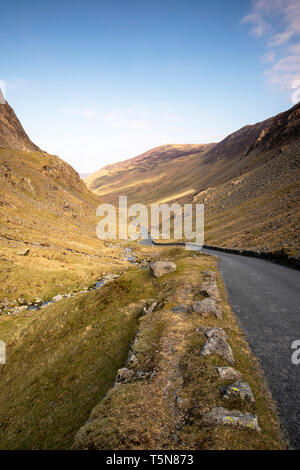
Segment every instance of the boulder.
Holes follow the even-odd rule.
[[[17,251],[17,255],[22,256],[27,256],[29,254],[30,250],[28,248],[23,250],[22,250],[18,252]]]
[[[154,277],[158,278],[164,275],[174,271],[176,270],[176,264],[172,262],[166,261],[158,261],[156,262],[152,262],[149,267],[151,272]]]
[[[59,301],[63,299],[63,296],[60,294],[56,295],[55,298],[54,296],[52,300],[56,302],[57,301]]]
[[[221,392],[223,396],[223,398],[227,399],[231,399],[233,400],[237,399],[242,401],[246,401],[250,403],[255,403],[255,399],[252,391],[250,386],[247,382],[243,381],[237,381],[231,385],[226,386],[221,388]]]
[[[223,328],[215,327],[210,327],[204,331],[206,338],[217,337],[224,339],[225,341],[227,338],[227,336]]]
[[[152,313],[157,305],[157,302],[151,299],[149,300],[148,300],[143,308],[143,314],[147,314]]]
[[[246,428],[260,432],[261,430],[258,425],[257,415],[248,413],[244,413],[237,410],[228,410],[222,407],[214,407],[212,411],[203,415],[202,418],[204,424],[217,425],[228,425],[236,427],[241,427]]]
[[[134,365],[138,363],[138,360],[135,354],[133,353],[131,353],[129,357],[127,362],[128,366]]]
[[[200,315],[205,317],[209,315],[210,314],[214,314],[216,318],[221,319],[222,317],[222,311],[215,300],[211,298],[206,298],[206,299],[199,301],[195,302],[192,306],[193,311],[200,314]]]
[[[232,350],[226,340],[217,336],[213,336],[209,338],[204,346],[201,351],[200,354],[204,356],[209,355],[219,355],[223,357],[226,361],[230,363],[234,363],[234,358]]]
[[[216,281],[210,281],[212,282],[207,282],[201,285],[199,291],[199,293],[205,297],[209,297],[217,299],[221,298],[220,297],[220,295],[218,287]]]
[[[116,377],[116,383],[122,383],[126,382],[135,376],[135,375],[134,371],[127,368],[122,368],[118,370]]]
[[[241,373],[232,367],[217,367],[217,372],[220,378],[226,381],[229,380],[240,380],[243,378],[242,377]]]

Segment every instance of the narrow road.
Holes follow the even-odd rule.
[[[219,265],[227,290],[230,303],[246,335],[247,341],[260,362],[268,382],[269,388],[278,406],[282,426],[290,442],[291,448],[300,449],[300,365],[293,364],[292,359],[293,350],[292,343],[296,340],[300,340],[300,272],[287,267],[259,259],[220,252],[213,250],[203,249],[203,252],[219,257]]]

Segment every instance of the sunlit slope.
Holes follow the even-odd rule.
[[[35,296],[45,298],[73,287],[88,284],[99,277],[99,259],[88,256],[100,253],[104,246],[96,236],[96,208],[99,203],[99,198],[88,190],[76,171],[72,167],[56,156],[41,151],[28,137],[11,107],[4,103],[0,108],[0,263],[1,277],[0,300],[4,299],[15,300],[23,293],[27,299],[34,299]],[[28,249],[30,250],[26,257],[18,254]]]
[[[181,202],[205,203],[205,243],[214,245],[241,248],[259,249],[269,252],[281,250],[289,255],[300,257],[299,233],[300,219],[299,209],[300,205],[299,185],[300,173],[300,103],[287,111],[253,125],[247,125],[227,137],[219,143],[204,146],[195,153],[187,154],[172,158],[164,154],[163,147],[159,156],[152,157],[158,150],[149,151],[146,158],[137,157],[128,161],[106,167],[87,179],[88,186],[97,194],[109,202],[116,202],[119,195],[129,195],[129,202],[151,203],[156,202],[171,202],[177,200]]]
[[[169,145],[155,148],[137,157],[115,164],[107,166],[85,179],[87,186],[104,200],[110,202],[116,202],[119,195],[127,195],[130,202],[138,202],[149,203],[171,197],[175,199],[185,194],[191,194],[199,189],[197,182],[197,175],[205,154],[214,144],[203,145],[199,145]]]

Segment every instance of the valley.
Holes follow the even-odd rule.
[[[299,175],[299,106],[257,125],[245,127],[218,144],[168,145],[153,149],[133,159],[109,166],[86,178],[86,185],[74,169],[58,157],[47,153],[31,142],[10,106],[0,103],[0,272],[0,339],[6,342],[6,364],[0,364],[0,449],[118,449],[131,450],[154,449],[285,449],[289,444],[280,427],[278,412],[259,362],[250,348],[235,313],[219,270],[218,258],[212,253],[190,252],[181,247],[153,246],[136,242],[116,240],[103,241],[96,238],[96,208],[102,202],[116,203],[119,195],[128,194],[129,203],[176,202],[204,202],[206,214],[206,242],[220,246],[262,249],[268,251],[285,250],[290,255],[298,257],[299,196],[297,182]],[[169,266],[168,270],[156,275],[155,264]]]

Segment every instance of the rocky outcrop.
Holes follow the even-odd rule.
[[[16,150],[29,151],[40,151],[39,147],[32,143],[28,136],[25,132],[20,122],[14,112],[14,111],[6,101],[4,105],[0,103],[0,148],[7,148]]]
[[[206,299],[199,301],[195,302],[192,306],[193,311],[200,314],[200,315],[205,317],[209,315],[209,314],[213,314],[216,318],[221,319],[222,317],[222,311],[221,309],[215,300],[211,298],[206,298]]]
[[[234,358],[232,350],[226,340],[217,336],[211,336],[207,341],[200,353],[202,356],[213,355],[218,355],[222,357],[229,363],[234,363]]]
[[[240,380],[242,379],[242,375],[239,371],[232,367],[217,367],[217,372],[220,378],[226,381],[231,380]]]
[[[235,427],[241,427],[246,428],[260,432],[261,430],[258,425],[258,417],[254,414],[246,413],[236,410],[228,410],[222,407],[215,407],[212,411],[203,415],[202,419],[204,424],[215,425],[227,425]]]
[[[176,264],[172,262],[168,261],[155,261],[157,262],[152,262],[150,265],[150,269],[151,273],[154,277],[158,278],[166,274],[168,274],[176,270]]]
[[[228,400],[237,400],[246,401],[250,403],[255,403],[255,399],[252,391],[250,385],[246,382],[242,381],[238,381],[230,385],[221,388],[221,393],[223,397],[224,398]]]

